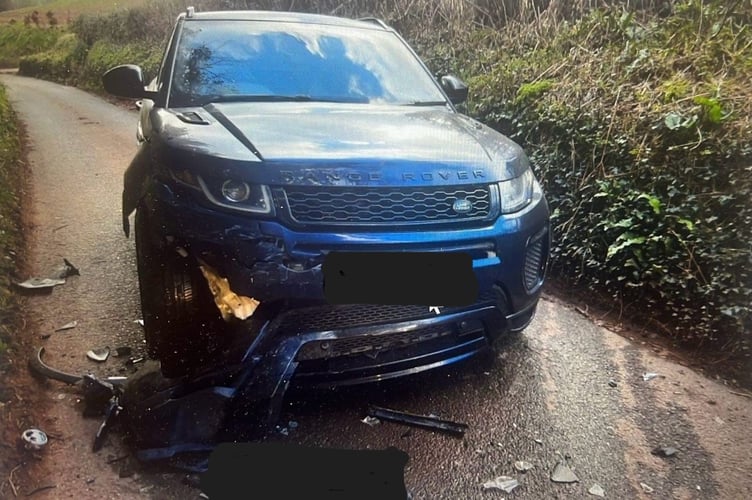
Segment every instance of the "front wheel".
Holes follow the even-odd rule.
[[[221,319],[205,280],[193,258],[180,256],[173,245],[168,244],[164,236],[154,222],[155,218],[143,204],[137,210],[135,220],[135,235],[140,294],[146,341],[149,355],[160,360],[163,376],[170,378],[186,375],[205,365],[210,354],[219,348]]]

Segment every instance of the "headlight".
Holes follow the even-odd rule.
[[[500,194],[501,212],[506,214],[515,212],[520,210],[527,206],[532,200],[534,187],[537,183],[532,170],[528,168],[522,175],[512,179],[498,183]]]
[[[236,210],[261,214],[272,214],[271,194],[268,185],[250,184],[246,182],[234,179],[205,179],[197,175],[198,182],[205,196],[213,203],[220,206]]]

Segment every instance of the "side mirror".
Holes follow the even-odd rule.
[[[141,98],[146,97],[150,93],[145,90],[145,85],[141,68],[136,65],[121,65],[108,70],[102,77],[102,83],[105,90],[109,93],[118,97],[131,98]]]
[[[455,76],[451,75],[441,76],[440,83],[443,89],[453,104],[459,104],[467,100],[468,94],[468,87],[462,80]]]

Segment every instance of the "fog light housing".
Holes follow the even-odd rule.
[[[222,184],[221,189],[222,194],[225,199],[233,203],[239,203],[248,199],[251,191],[249,185],[245,182],[228,179]]]

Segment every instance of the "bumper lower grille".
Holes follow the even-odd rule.
[[[338,330],[368,326],[397,323],[436,316],[434,312],[429,311],[428,307],[420,305],[390,305],[356,304],[332,305],[323,305],[290,310],[281,314],[275,329],[293,335],[308,332],[318,332]],[[477,304],[495,303],[496,297],[490,289],[479,297]],[[442,313],[465,309],[457,306],[457,308],[442,308]]]
[[[482,220],[492,215],[491,191],[487,185],[405,188],[339,187],[324,187],[286,186],[284,190],[292,218],[297,222],[312,224],[355,224],[372,225],[402,223],[441,223]],[[456,201],[457,205],[460,211],[454,210]]]
[[[451,325],[441,325],[412,331],[381,335],[363,336],[357,336],[339,339],[315,341],[309,342],[302,346],[296,357],[297,361],[305,361],[326,359],[363,354],[374,356],[386,351],[409,346],[443,337],[449,336],[454,333]]]

